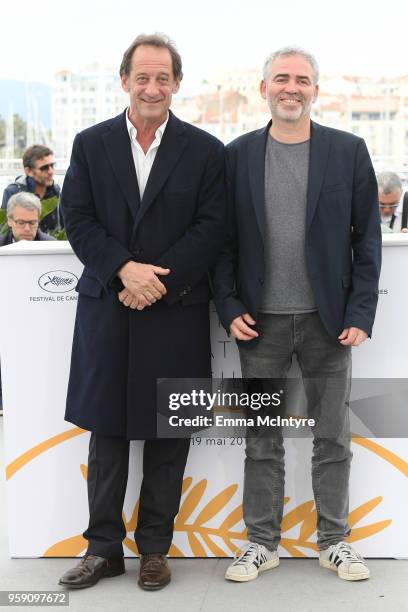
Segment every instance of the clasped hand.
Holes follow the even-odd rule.
[[[170,274],[170,269],[164,268],[150,264],[145,264],[132,261],[128,261],[120,270],[118,274],[125,288],[118,294],[118,299],[123,305],[132,309],[143,310],[145,307],[150,306],[163,297],[167,292],[163,283],[159,280],[158,276],[162,275],[164,276]]]

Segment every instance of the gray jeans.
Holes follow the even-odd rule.
[[[349,479],[351,456],[348,404],[351,384],[351,348],[343,346],[329,335],[316,312],[291,315],[259,314],[257,322],[260,339],[255,349],[240,345],[240,355],[243,378],[285,379],[291,365],[292,355],[296,354],[302,374],[308,405],[308,415],[316,418],[317,425],[313,428],[312,482],[317,514],[318,547],[323,550],[345,538],[350,532],[347,522],[349,505]],[[272,435],[264,427],[247,433],[243,504],[245,523],[248,529],[248,540],[264,545],[271,550],[276,550],[280,540],[280,529],[283,513],[285,471],[284,466],[284,448],[282,432],[278,430]]]

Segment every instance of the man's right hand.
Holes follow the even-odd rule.
[[[246,313],[234,319],[230,325],[230,332],[233,337],[239,340],[248,341],[253,339],[259,336],[259,333],[250,326],[255,325],[256,321],[247,313]]]
[[[129,261],[119,270],[118,275],[126,289],[134,296],[146,301],[150,305],[163,297],[167,292],[165,287],[158,277],[158,275],[168,275],[171,269],[165,269],[161,267],[150,264],[144,264],[132,261]]]
[[[118,299],[124,306],[128,307],[133,310],[137,309],[138,311],[142,310],[146,307],[152,305],[142,297],[137,297],[130,293],[128,289],[124,288],[118,295]]]

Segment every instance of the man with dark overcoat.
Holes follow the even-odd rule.
[[[142,35],[135,39],[124,55],[120,70],[122,87],[129,95],[129,107],[123,114],[81,132],[75,137],[70,165],[63,185],[62,204],[68,238],[76,254],[85,266],[77,288],[79,294],[65,419],[91,432],[88,469],[89,525],[83,536],[88,540],[87,552],[81,562],[62,577],[60,583],[75,588],[92,586],[102,577],[119,575],[125,571],[122,542],[126,535],[122,514],[128,474],[129,439],[145,440],[143,455],[143,477],[135,539],[141,556],[139,585],[146,590],[160,589],[171,580],[166,558],[172,539],[174,518],[178,511],[184,470],[189,449],[189,439],[156,439],[156,380],[160,378],[205,378],[211,376],[209,322],[210,289],[207,274],[224,240],[224,219],[223,144],[202,130],[179,120],[169,109],[173,93],[178,91],[182,75],[181,58],[172,42],[163,35]]]

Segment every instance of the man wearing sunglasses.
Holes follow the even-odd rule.
[[[45,200],[56,196],[59,200],[60,188],[54,181],[54,168],[55,164],[52,150],[45,146],[41,145],[33,145],[26,150],[23,155],[23,163],[25,174],[20,176],[16,177],[15,181],[7,186],[3,195],[2,208],[6,209],[9,200],[11,196],[19,192],[31,192],[40,198],[40,200]],[[43,218],[40,223],[40,229],[45,233],[63,226],[63,221],[58,207]]]

